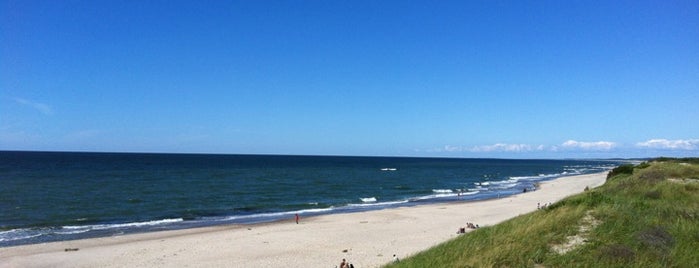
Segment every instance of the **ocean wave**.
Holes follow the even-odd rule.
[[[29,228],[14,229],[0,232],[0,243],[13,243],[17,241],[28,240],[42,236],[46,236],[50,241],[58,236],[65,237],[74,237],[77,235],[94,231],[115,230],[126,230],[136,228],[144,228],[162,225],[166,225],[181,222],[184,220],[180,218],[176,219],[167,219],[142,222],[123,223],[111,224],[78,225],[55,227]]]
[[[13,230],[3,231],[0,232],[0,242],[5,242],[19,240],[28,239],[40,236],[46,234],[42,230],[32,229],[11,229]]]
[[[269,219],[271,220],[278,219],[290,216],[297,214],[317,214],[329,212],[333,211],[336,207],[330,207],[326,208],[321,208],[307,209],[292,211],[275,212],[254,214],[248,215],[236,215],[213,219],[211,218],[204,220],[219,221],[253,221],[253,222],[257,219]]]
[[[365,203],[377,202],[377,199],[374,197],[369,197],[367,198],[360,198],[361,201]]]
[[[158,220],[143,222],[119,223],[115,224],[101,224],[93,225],[71,226],[63,226],[62,229],[71,230],[82,230],[86,229],[91,230],[95,230],[116,229],[120,228],[141,227],[154,226],[159,225],[170,224],[184,221],[182,218],[177,218],[175,219],[166,219]]]
[[[453,190],[449,189],[432,189],[432,192],[437,193],[453,193]]]
[[[422,201],[434,199],[447,198],[453,198],[461,196],[474,195],[479,193],[480,191],[479,190],[473,191],[468,190],[470,191],[455,193],[453,191],[450,193],[439,193],[430,195],[420,196],[409,199],[411,201]]]
[[[540,180],[542,179],[551,178],[559,176],[564,175],[563,173],[559,173],[555,174],[541,174],[530,176],[514,176],[510,177],[510,179],[515,181],[526,180]]]
[[[510,184],[518,182],[520,179],[511,178],[507,180],[495,181],[491,181],[489,185],[491,186],[496,185]]]
[[[409,202],[408,200],[398,200],[400,201],[395,201],[381,202],[373,203],[353,204],[348,204],[347,207],[360,207],[387,206],[393,205],[402,204]]]
[[[493,185],[487,189],[491,190],[503,190],[512,188],[518,185],[518,183],[515,183],[512,182],[508,183],[502,183],[494,185]]]
[[[313,213],[318,213],[331,211],[335,208],[333,207],[328,207],[330,208],[326,208],[308,209],[300,210],[295,212],[287,213],[289,214],[293,214],[300,213],[298,214]]]
[[[56,231],[53,233],[57,234],[62,235],[67,235],[84,233],[88,232],[93,229],[87,228],[74,228],[76,229],[72,229],[72,231]]]

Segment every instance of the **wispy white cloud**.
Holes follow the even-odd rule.
[[[471,152],[528,152],[536,150],[543,150],[543,145],[535,146],[530,145],[526,144],[512,144],[498,143],[491,145],[484,145],[471,147],[469,150]]]
[[[464,146],[456,145],[447,145],[441,148],[434,149],[426,151],[433,152],[464,153],[560,153],[564,154],[571,153],[610,153],[614,152],[619,153],[633,153],[635,149],[650,149],[680,151],[699,151],[699,139],[679,139],[675,140],[661,139],[652,139],[645,141],[636,143],[632,145],[626,145],[611,141],[584,141],[568,140],[562,143],[555,145],[538,145],[519,143],[497,143],[489,145]]]
[[[675,150],[695,150],[699,149],[699,139],[690,139],[684,140],[680,139],[678,140],[656,139],[652,139],[647,141],[637,143],[636,146],[642,148],[660,149]]]
[[[498,143],[490,145],[464,146],[447,145],[441,148],[435,149],[429,151],[444,152],[469,152],[478,153],[501,152],[523,152],[542,151],[547,149],[548,147],[544,145],[515,144]]]
[[[25,106],[30,107],[40,112],[45,115],[53,115],[53,111],[52,107],[46,104],[21,98],[13,98],[13,100],[17,103]]]
[[[483,153],[503,152],[514,153],[539,152],[553,152],[579,150],[584,151],[608,151],[617,147],[617,143],[608,141],[602,141],[586,142],[571,140],[569,140],[559,145],[537,145],[518,143],[498,143],[490,145],[464,146],[447,145],[433,151],[444,152],[460,152]]]
[[[561,147],[568,149],[572,149],[593,150],[600,150],[605,151],[610,150],[617,146],[616,142],[605,141],[583,142],[581,141],[569,140],[561,144]]]
[[[464,147],[462,146],[445,145],[443,148],[437,149],[435,151],[455,152],[460,152],[464,151]]]

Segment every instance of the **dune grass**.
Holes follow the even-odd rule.
[[[481,228],[386,267],[699,267],[699,162],[695,159],[661,159],[629,167],[620,167],[611,172],[604,185],[558,202],[543,210],[520,216],[494,226]]]

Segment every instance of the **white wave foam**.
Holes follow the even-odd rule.
[[[331,211],[335,208],[333,207],[328,207],[330,208],[325,208],[311,209],[307,209],[301,210],[297,212],[296,212],[293,214],[297,213],[301,214],[306,213],[313,213],[326,212]],[[290,212],[289,214],[291,214]]]
[[[494,181],[490,182],[490,186],[493,187],[502,187],[502,185],[509,184],[517,183],[520,180],[514,179],[508,179],[510,180],[498,181]]]
[[[488,189],[491,190],[502,190],[512,188],[518,185],[516,184],[518,183],[503,183],[492,186]]]
[[[379,206],[387,206],[392,205],[401,204],[409,202],[408,200],[401,200],[399,201],[382,202],[376,203],[370,203],[356,204],[352,204],[346,205],[349,207],[360,207]]]
[[[561,173],[547,174],[539,174],[535,176],[513,176],[509,178],[512,180],[517,180],[515,181],[524,180],[536,180],[553,178],[561,176],[570,175],[571,175],[571,173],[567,171],[565,171]],[[581,174],[580,172],[574,171],[573,170],[573,174]]]
[[[167,219],[151,221],[143,222],[122,223],[118,224],[99,224],[95,225],[75,226],[63,226],[62,229],[74,230],[78,231],[87,229],[88,230],[100,230],[121,228],[136,227],[152,226],[165,224],[169,224],[178,222],[182,222],[183,220],[181,217],[176,219]]]
[[[18,240],[27,239],[40,236],[44,234],[44,233],[38,230],[26,229],[11,229],[13,230],[4,231],[0,232],[0,242],[13,241]]]
[[[225,221],[242,220],[246,220],[270,218],[281,218],[287,216],[291,216],[295,214],[320,213],[333,211],[334,207],[329,207],[327,208],[306,209],[302,210],[292,211],[279,212],[265,213],[246,215],[227,216],[227,217],[216,220],[214,221]]]
[[[432,192],[437,193],[453,193],[453,190],[449,189],[432,189]]]
[[[92,230],[88,228],[84,228],[82,229],[74,229],[74,231],[56,231],[55,234],[65,235],[76,234],[84,233],[89,231]]]
[[[455,197],[458,195],[454,194],[436,194],[432,195],[420,196],[412,198],[411,197],[410,201],[417,201],[433,199],[440,198],[451,197]]]
[[[567,172],[561,172],[563,173],[545,174],[538,174],[534,176],[512,176],[505,180],[495,181],[474,182],[475,188],[468,190],[499,190],[511,188],[517,186],[517,183],[521,181],[532,181],[541,180],[559,177],[560,176],[564,176],[570,174]]]
[[[360,198],[361,201],[365,203],[377,202],[377,199],[374,197],[369,197],[367,198]]]
[[[480,189],[468,189],[468,191],[455,193],[453,191],[449,192],[438,193],[430,195],[421,196],[409,199],[411,200],[409,201],[417,201],[433,199],[442,198],[447,198],[463,196],[470,195],[474,195],[480,192]]]

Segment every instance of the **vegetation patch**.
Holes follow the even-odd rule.
[[[588,235],[590,231],[601,223],[600,221],[596,219],[592,216],[591,211],[588,211],[581,221],[579,227],[579,231],[574,235],[566,237],[566,242],[562,244],[555,244],[551,246],[552,251],[561,254],[565,254],[575,249],[580,246],[584,245],[587,241]]]
[[[641,244],[645,246],[656,250],[663,251],[669,250],[674,244],[674,238],[665,228],[658,226],[642,230],[638,233],[637,237]]]
[[[607,179],[613,178],[619,175],[625,174],[629,175],[633,173],[634,167],[633,165],[629,164],[624,164],[626,165],[622,165],[615,168],[610,171],[607,176]]]
[[[629,247],[625,245],[621,244],[613,244],[611,245],[603,246],[599,252],[599,256],[603,259],[609,262],[615,263],[624,262],[630,262],[634,260],[636,255],[633,250]]]

